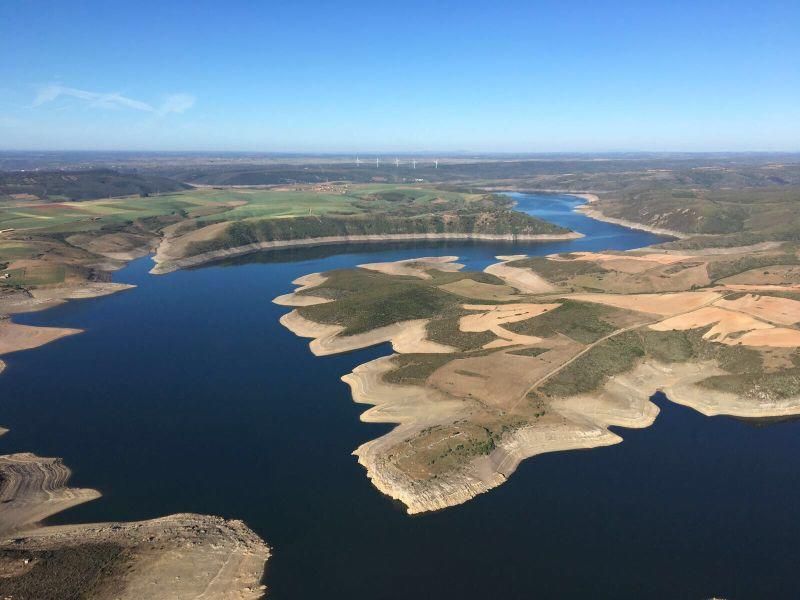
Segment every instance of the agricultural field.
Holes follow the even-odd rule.
[[[31,192],[0,195],[0,291],[108,280],[108,272],[139,256],[154,252],[158,262],[172,263],[204,252],[224,250],[248,244],[329,236],[450,233],[509,235],[568,234],[566,230],[513,210],[509,198],[484,192],[409,185],[328,183],[260,188],[226,188],[204,187],[146,196],[139,195],[74,201],[58,200],[53,194],[41,199]],[[30,182],[57,181],[80,185],[98,184],[98,173],[91,177],[86,173],[74,176],[66,174],[48,179],[42,173]]]

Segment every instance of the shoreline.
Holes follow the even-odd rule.
[[[484,241],[535,242],[566,241],[583,238],[583,234],[576,232],[568,232],[561,234],[495,234],[463,233],[393,234],[341,236],[331,236],[316,238],[305,238],[294,240],[280,240],[260,242],[202,253],[194,256],[172,260],[159,257],[162,245],[169,242],[164,240],[153,258],[156,265],[150,270],[151,274],[165,274],[189,267],[197,266],[220,259],[237,257],[264,250],[355,243],[378,243],[412,241],[468,241],[473,240]]]
[[[47,518],[101,497],[101,493],[94,489],[68,487],[72,472],[61,459],[44,457],[28,452],[0,455],[0,568],[3,597],[18,597],[14,592],[28,591],[28,586],[59,593],[57,597],[83,597],[88,593],[99,600],[135,600],[146,597],[156,600],[206,597],[207,591],[224,600],[259,600],[267,589],[262,582],[271,551],[270,546],[241,521],[208,515],[179,513],[147,520],[50,525],[44,523]],[[36,565],[81,546],[98,548],[94,561],[64,563],[64,576],[43,570],[36,572]]]
[[[552,405],[553,417],[510,433],[490,455],[476,458],[463,469],[421,486],[395,467],[384,455],[396,444],[423,428],[437,423],[437,417],[449,407],[453,412],[448,417],[458,416],[460,410],[458,401],[443,395],[437,389],[389,383],[382,377],[391,369],[392,359],[398,354],[390,354],[359,365],[341,378],[350,388],[353,402],[371,406],[359,416],[362,422],[393,424],[393,429],[381,436],[365,442],[353,451],[371,483],[381,493],[402,503],[409,515],[437,511],[462,504],[507,482],[522,462],[541,454],[602,447],[620,443],[624,439],[621,433],[609,428],[643,429],[651,426],[660,412],[652,397],[661,391],[673,405],[686,406],[705,416],[726,416],[753,419],[794,416],[800,414],[800,397],[753,406],[735,395],[701,387],[697,383],[709,373],[721,372],[715,363],[707,361],[667,364],[654,360],[644,360],[629,372],[609,377],[601,387],[593,392],[555,399]]]
[[[655,227],[629,220],[607,216],[598,209],[592,206],[600,202],[600,200],[596,194],[588,193],[580,193],[566,192],[565,194],[580,198],[586,200],[586,203],[575,208],[574,211],[582,214],[592,219],[628,228],[652,233],[656,235],[667,236],[679,239],[689,239],[692,235],[673,230]]]
[[[692,235],[677,231],[663,228],[653,227],[648,225],[625,219],[607,216],[598,209],[593,207],[601,201],[597,193],[589,192],[578,192],[565,190],[547,189],[538,189],[536,190],[506,190],[512,193],[529,194],[541,194],[564,195],[576,197],[585,201],[585,203],[575,208],[573,212],[579,212],[587,217],[598,221],[605,222],[627,228],[651,233],[658,235],[672,237],[678,239],[686,239],[692,237]]]
[[[621,373],[607,373],[598,387],[586,392],[548,396],[547,410],[494,440],[493,451],[475,457],[450,471],[431,473],[415,466],[410,470],[403,466],[404,449],[414,436],[467,419],[475,408],[469,400],[474,396],[494,407],[495,402],[480,396],[480,390],[469,388],[469,399],[448,380],[452,373],[433,380],[428,374],[422,383],[404,383],[385,377],[394,370],[394,360],[398,355],[441,351],[450,354],[461,352],[456,348],[424,349],[426,321],[401,321],[352,336],[341,336],[344,327],[307,319],[295,310],[281,317],[280,323],[299,337],[312,338],[309,349],[317,356],[341,353],[391,341],[394,353],[360,364],[341,378],[350,388],[352,401],[371,406],[359,416],[362,422],[394,424],[392,430],[362,444],[353,451],[374,487],[384,494],[403,503],[410,514],[434,511],[461,504],[506,482],[522,461],[542,453],[599,447],[621,442],[623,435],[609,427],[644,428],[651,425],[660,411],[651,398],[661,391],[672,404],[687,406],[706,416],[723,415],[745,418],[770,418],[800,415],[800,396],[775,400],[751,398],[701,385],[709,377],[727,374],[715,360],[703,360],[699,355],[663,362],[649,355]],[[517,289],[528,288],[528,294],[548,293],[538,280],[520,282],[522,269],[507,268],[505,264],[522,256],[497,256],[502,262],[485,268]],[[325,275],[317,273],[294,280],[306,290],[325,283]],[[489,378],[465,358],[455,373]],[[387,263],[378,264],[387,275],[413,276],[404,270],[386,268]],[[417,342],[409,348],[398,343],[401,330]],[[711,291],[711,298],[701,297],[699,307],[723,297]],[[544,377],[549,377],[582,355],[583,350]],[[653,325],[644,320],[616,333]],[[526,383],[526,389],[535,389],[543,379]],[[638,308],[661,314],[656,308],[639,304]],[[497,272],[496,267],[504,267],[510,270]],[[403,266],[409,261],[398,261],[396,265]],[[421,329],[410,336],[416,325]],[[471,331],[461,323],[460,330]],[[508,411],[514,412],[519,400]]]

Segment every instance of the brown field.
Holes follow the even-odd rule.
[[[708,304],[722,297],[719,293],[708,291],[701,292],[686,292],[655,294],[632,294],[626,295],[604,294],[574,294],[564,297],[580,301],[597,303],[624,309],[664,316],[687,312]]]
[[[479,305],[465,304],[463,308],[470,311],[477,311],[478,314],[463,316],[460,321],[460,330],[467,332],[475,332],[490,331],[496,326],[530,319],[560,306],[560,304],[530,304]]]
[[[548,256],[549,260],[559,261],[580,260],[591,261],[600,264],[606,269],[632,274],[636,274],[644,272],[659,266],[668,265],[692,260],[696,257],[689,255],[677,255],[661,253],[656,253],[643,255],[623,254],[612,254],[581,252],[572,253],[571,258],[558,255]]]
[[[669,266],[658,265],[652,268],[636,273],[629,273],[611,270],[600,274],[585,274],[572,277],[566,283],[575,289],[598,290],[613,294],[651,293],[656,292],[661,293],[678,292],[708,285],[710,281],[705,263],[684,262]],[[604,267],[609,267],[607,262]]]
[[[482,283],[469,278],[465,278],[458,281],[439,286],[440,289],[456,295],[472,299],[501,302],[506,301],[515,300],[520,298],[515,289],[507,285]]]
[[[791,286],[800,286],[800,266],[796,265],[773,265],[763,268],[758,268],[749,270],[720,280],[719,283],[727,285],[738,284],[764,286],[774,285]]]
[[[750,331],[741,336],[737,341],[738,343],[749,346],[758,346],[781,348],[796,348],[800,347],[800,331],[795,329],[781,328],[775,328]]]
[[[716,302],[716,306],[742,312],[772,323],[783,325],[793,325],[800,322],[800,301],[778,297],[748,294],[734,300],[722,299]]]
[[[504,304],[502,305],[463,305],[464,310],[479,311],[478,314],[464,315],[459,322],[459,329],[464,332],[477,333],[489,331],[499,338],[484,345],[485,349],[496,348],[513,345],[526,345],[537,344],[542,338],[512,332],[501,326],[505,324],[528,320],[560,306],[560,304]]]
[[[774,285],[742,284],[724,285],[727,290],[747,292],[800,292],[800,284],[784,285]]]
[[[476,400],[487,406],[509,409],[517,407],[533,384],[557,366],[575,355],[583,346],[564,337],[560,337],[541,344],[549,349],[538,356],[523,356],[501,351],[485,356],[461,358],[452,361],[435,371],[427,381],[430,385],[452,396]]]
[[[441,257],[423,257],[414,259],[379,263],[370,263],[358,265],[361,268],[386,274],[388,275],[416,277],[422,279],[431,279],[431,275],[427,271],[433,269],[446,272],[453,272],[462,269],[463,265],[454,262],[459,258],[456,256],[445,256]]]
[[[551,292],[556,290],[555,286],[540,276],[529,269],[514,267],[507,265],[506,262],[511,262],[525,257],[525,255],[516,255],[514,256],[497,256],[502,262],[488,266],[484,270],[484,272],[495,276],[501,279],[510,286],[524,293],[530,293],[535,294]]]
[[[772,325],[742,313],[713,306],[707,306],[691,312],[670,318],[650,326],[650,328],[657,331],[684,330],[711,327],[704,335],[704,339],[712,340],[721,343],[736,343],[741,340],[740,335],[731,340],[731,336],[756,329],[773,329]]]

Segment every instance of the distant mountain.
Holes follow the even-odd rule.
[[[158,193],[171,192],[189,189],[189,185],[164,177],[121,172],[109,169],[89,169],[91,170],[51,171],[23,171],[0,173],[0,198],[8,197],[20,200],[80,201],[101,198],[136,195],[147,196]]]

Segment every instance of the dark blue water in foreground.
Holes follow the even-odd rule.
[[[115,296],[70,303],[49,311],[17,317],[23,323],[85,328],[86,332],[36,350],[7,356],[8,368],[0,380],[0,423],[12,430],[0,439],[0,452],[29,451],[62,458],[74,471],[73,485],[98,488],[104,497],[59,516],[57,522],[143,519],[187,511],[242,518],[274,547],[266,578],[272,600],[367,599],[702,599],[715,595],[733,599],[797,598],[800,483],[800,424],[789,422],[759,427],[728,418],[709,418],[657,398],[662,414],[648,430],[619,430],[626,441],[613,447],[540,456],[523,463],[507,484],[464,505],[413,519],[371,485],[350,451],[389,428],[358,422],[360,411],[339,377],[359,364],[389,351],[383,347],[323,359],[311,356],[306,343],[279,326],[278,319],[287,309],[270,303],[298,275],[368,262],[453,253],[474,269],[482,269],[497,254],[636,248],[659,240],[655,236],[593,221],[570,211],[577,202],[569,197],[517,195],[519,207],[587,234],[581,241],[543,244],[422,244],[353,246],[263,253],[222,265],[152,277],[149,258],[135,261],[115,278],[140,287]]]

